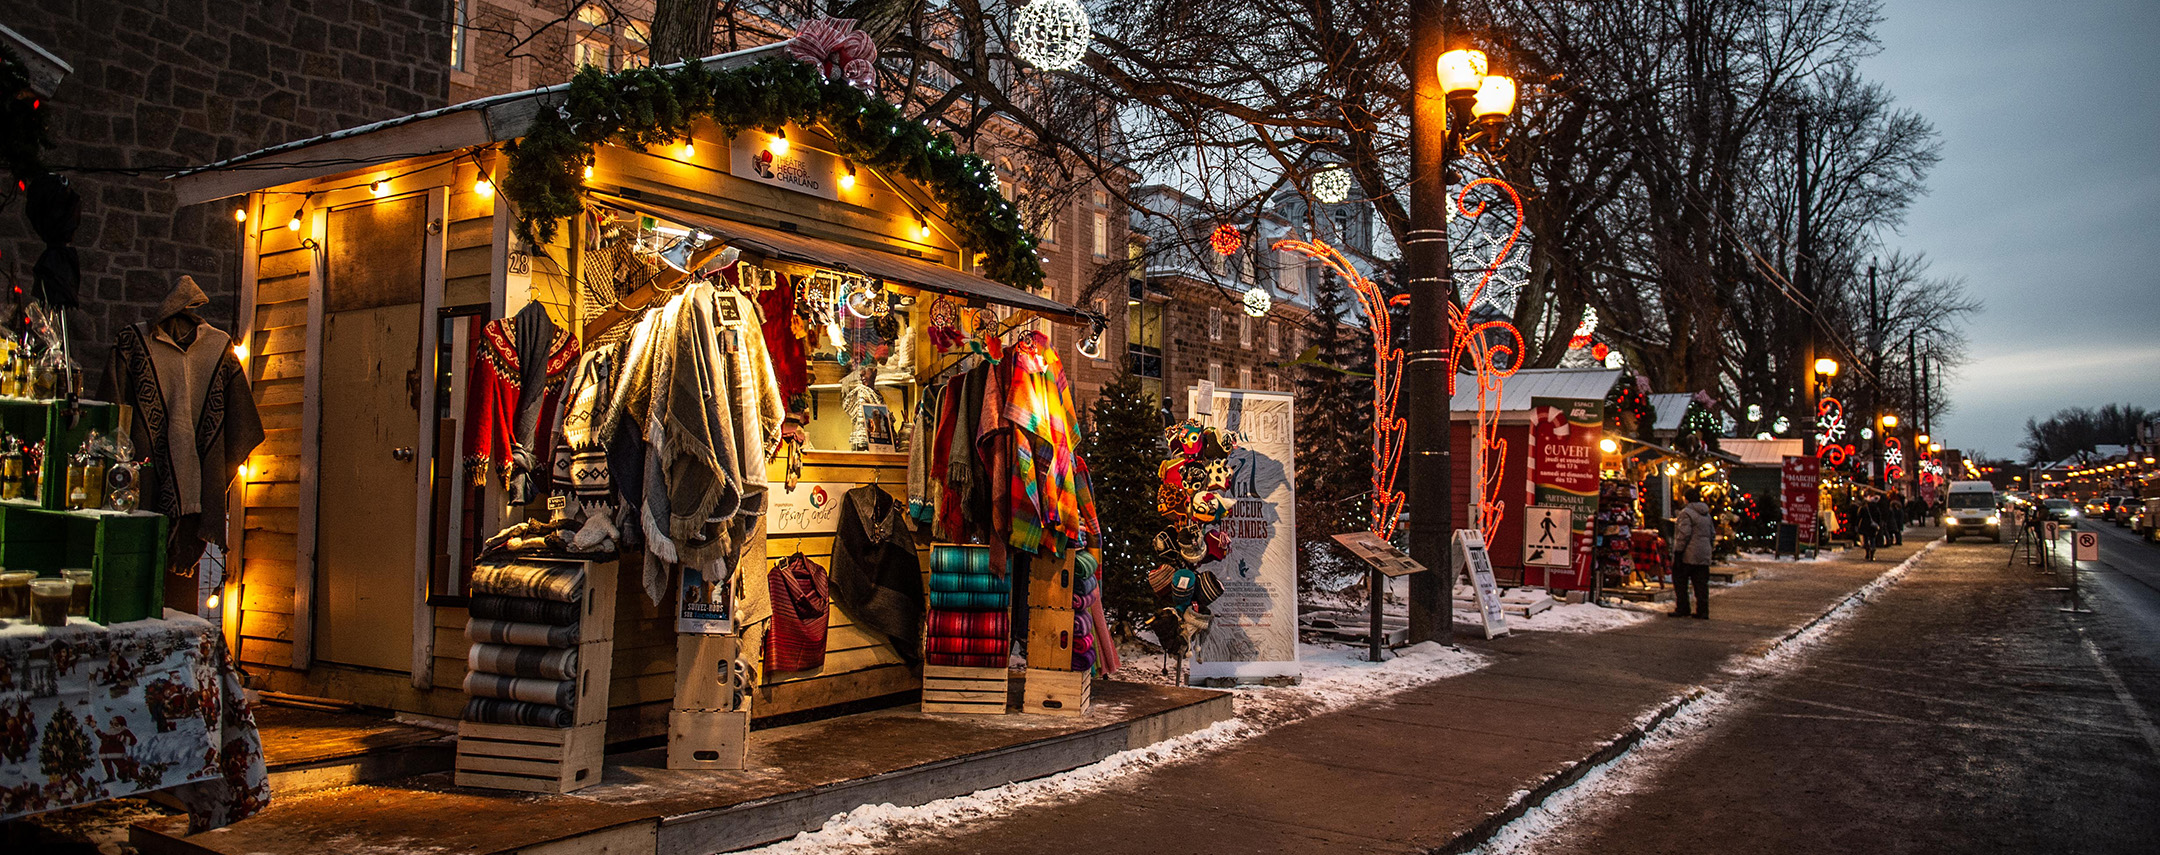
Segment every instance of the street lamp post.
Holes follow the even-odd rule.
[[[1888,476],[1884,449],[1888,439],[1900,423],[1899,417],[1893,413],[1885,413],[1878,417],[1877,434],[1873,441],[1873,474],[1878,485],[1887,491],[1891,485]]]
[[[1513,109],[1516,88],[1511,78],[1487,74],[1486,56],[1479,50],[1449,49],[1447,27],[1454,10],[1447,0],[1412,0],[1411,59],[1412,79],[1410,221],[1403,250],[1409,273],[1410,327],[1403,377],[1403,397],[1412,404],[1405,408],[1409,555],[1432,571],[1410,575],[1408,641],[1452,643],[1452,589],[1455,576],[1447,549],[1453,524],[1451,440],[1452,420],[1448,380],[1455,343],[1450,317],[1456,297],[1447,231],[1451,162],[1471,140],[1492,140]]]

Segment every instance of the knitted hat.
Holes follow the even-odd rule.
[[[1158,564],[1148,572],[1148,582],[1152,590],[1159,596],[1168,596],[1175,569],[1169,564]]]
[[[1200,571],[1198,575],[1195,594],[1195,598],[1200,608],[1205,609],[1223,594],[1222,584],[1216,574],[1211,571]]]

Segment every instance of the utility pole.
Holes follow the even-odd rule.
[[[1408,542],[1410,556],[1430,571],[1409,575],[1408,641],[1452,644],[1453,621],[1452,592],[1455,574],[1449,553],[1449,536],[1454,517],[1451,456],[1452,412],[1448,385],[1453,338],[1449,311],[1456,298],[1447,230],[1451,134],[1447,96],[1434,76],[1447,41],[1447,31],[1454,9],[1446,0],[1412,0],[1411,87],[1412,91],[1410,221],[1403,251],[1410,276],[1410,337],[1405,358],[1402,397],[1406,419]]]
[[[1817,358],[1812,228],[1812,195],[1808,167],[1808,134],[1809,116],[1803,107],[1797,117],[1795,156],[1798,194],[1795,284],[1803,299],[1801,370],[1805,389],[1799,405],[1804,409],[1795,423],[1803,426],[1803,455],[1812,456],[1818,454],[1817,429],[1817,410],[1821,393],[1814,368]]]
[[[1883,400],[1880,377],[1881,329],[1881,313],[1878,306],[1877,269],[1872,260],[1867,270],[1869,329],[1868,345],[1869,393],[1870,404],[1867,417],[1872,423],[1872,475],[1878,486],[1888,489],[1889,485],[1884,460],[1884,448],[1889,430],[1882,422],[1881,415]]]
[[[1916,437],[1927,433],[1924,423],[1925,419],[1919,414],[1919,370],[1914,332],[1909,329],[1906,343],[1908,370],[1908,380],[1906,405],[1911,417],[1909,434]],[[1924,451],[1916,441],[1907,456],[1907,467],[1910,472],[1914,497],[1919,496],[1920,470],[1920,459]]]

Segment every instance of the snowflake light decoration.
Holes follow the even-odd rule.
[[[1242,235],[1237,228],[1228,223],[1224,223],[1215,228],[1209,237],[1210,248],[1219,255],[1228,256],[1235,254],[1242,247],[1243,241]]]
[[[1256,285],[1245,292],[1242,299],[1244,313],[1252,317],[1264,317],[1272,309],[1272,296],[1265,286]]]
[[[1077,0],[1036,0],[1018,12],[1014,26],[1013,38],[1015,51],[1021,59],[1045,71],[1059,71],[1071,69],[1079,64],[1092,39],[1088,14]]]
[[[1351,190],[1352,182],[1348,169],[1338,166],[1331,166],[1314,172],[1309,180],[1309,188],[1315,200],[1324,204],[1341,204],[1347,200]]]

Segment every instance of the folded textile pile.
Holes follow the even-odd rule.
[[[571,727],[578,686],[579,607],[585,588],[585,563],[505,558],[489,561],[475,568],[466,637],[473,643],[468,652],[468,671],[461,686],[470,699],[463,714],[466,720],[486,723],[549,727]]]
[[[1009,579],[992,572],[988,547],[939,544],[932,546],[925,656],[926,664],[943,666],[1001,668],[1008,665],[1010,648]]]

